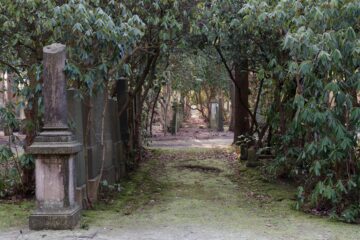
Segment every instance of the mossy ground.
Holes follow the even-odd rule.
[[[332,221],[324,218],[307,215],[294,209],[295,187],[288,184],[282,183],[273,183],[266,181],[256,169],[247,169],[240,163],[232,158],[229,150],[219,149],[179,149],[157,150],[153,149],[151,159],[143,164],[140,171],[135,174],[130,181],[123,186],[123,191],[113,203],[105,206],[101,205],[90,211],[85,211],[83,221],[87,225],[126,229],[140,226],[144,228],[153,227],[183,226],[188,225],[230,231],[244,231],[250,239],[265,237],[272,239],[359,239],[360,233],[360,227]]]
[[[23,227],[27,226],[28,222],[28,217],[30,214],[35,205],[34,201],[28,200],[24,201],[0,201],[0,230],[5,229],[9,229],[17,227]]]
[[[294,210],[295,187],[288,184],[276,182],[272,183],[263,178],[257,169],[248,169],[234,158],[230,149],[186,149],[150,150],[150,158],[143,163],[138,171],[131,176],[130,180],[121,183],[122,191],[107,203],[99,203],[91,210],[84,211],[81,224],[81,228],[102,229],[102,233],[110,239],[139,239],[288,239],[342,239],[347,240],[360,239],[360,227],[333,221],[326,218],[313,216]],[[28,201],[21,204],[10,204],[0,203],[0,230],[27,225],[27,217],[34,206],[32,201]]]

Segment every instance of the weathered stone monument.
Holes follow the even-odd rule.
[[[172,106],[173,112],[173,117],[171,123],[171,133],[172,135],[176,135],[178,131],[179,127],[179,122],[178,120],[179,116],[178,109],[179,111],[178,104],[176,101],[174,101]]]
[[[247,155],[247,161],[246,166],[250,168],[261,166],[261,162],[259,160],[255,147],[251,146],[252,147],[249,147]]]
[[[67,117],[66,82],[64,71],[66,55],[66,50],[64,45],[57,43],[44,47],[43,51],[44,77],[44,84],[43,91],[45,107],[44,120],[44,126],[40,134],[36,137],[34,143],[26,150],[35,156],[36,160],[35,175],[36,173],[36,199],[37,203],[36,210],[30,215],[29,222],[30,229],[36,230],[49,229],[73,229],[78,222],[80,217],[80,208],[75,199],[75,188],[76,184],[75,167],[75,156],[81,149],[81,145],[68,128]]]
[[[87,175],[86,171],[87,169],[87,162],[85,159],[86,153],[86,149],[84,146],[84,137],[83,139],[84,132],[84,128],[83,119],[87,117],[84,115],[84,111],[83,104],[82,100],[78,97],[79,91],[75,89],[68,89],[67,92],[68,117],[68,124],[71,130],[77,139],[83,146],[82,150],[76,154],[75,160],[76,172],[76,200],[79,205],[83,208],[87,208],[87,199],[88,195],[86,191],[87,189],[86,185]]]
[[[210,105],[211,112],[210,117],[210,128],[216,130],[218,129],[218,119],[219,115],[218,113],[219,107],[219,102],[213,99],[214,100],[211,100]]]

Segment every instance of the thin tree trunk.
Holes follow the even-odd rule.
[[[264,81],[265,78],[263,78],[260,83],[259,89],[258,92],[255,106],[253,114],[255,116],[255,120],[256,119],[258,107],[260,102],[262,92]],[[255,125],[255,123],[253,119],[251,126],[251,127],[252,132]]]
[[[239,85],[237,80],[229,66],[222,52],[220,47],[216,45],[214,45],[214,46],[218,53],[221,59],[221,60],[225,67],[227,71],[230,78],[234,84],[236,90],[237,89],[241,89],[241,87]],[[241,106],[249,113],[247,113],[252,119],[253,120],[256,127],[255,129],[258,131],[258,124],[255,117],[249,108],[248,102],[244,102],[242,101],[242,97],[238,97],[238,100],[240,100],[239,104],[243,105]],[[235,91],[239,94],[241,94],[242,91]],[[247,96],[249,93],[247,88],[247,90],[246,89],[247,93],[246,92]],[[246,64],[248,69],[248,61]],[[248,76],[247,77],[248,79]]]
[[[235,122],[234,124],[235,107],[235,88],[233,82],[230,81],[230,93],[231,109],[231,113],[229,127],[229,131],[234,131],[234,126]]]
[[[235,64],[235,78],[236,82],[235,91],[235,108],[234,123],[235,121],[234,128],[234,138],[233,143],[237,142],[239,136],[247,134],[250,130],[249,119],[249,115],[248,111],[249,107],[248,99],[249,93],[249,82],[248,61],[246,60],[241,60]]]

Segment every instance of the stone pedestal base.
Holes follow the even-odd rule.
[[[29,226],[31,230],[42,230],[46,229],[51,230],[59,230],[74,229],[78,222],[80,218],[81,208],[78,206],[74,206],[73,208],[67,209],[52,210],[40,211],[38,210],[32,213],[29,218]]]

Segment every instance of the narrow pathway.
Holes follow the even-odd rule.
[[[222,132],[217,132],[219,131],[209,129],[204,121],[200,119],[196,111],[193,111],[192,118],[182,124],[182,128],[179,129],[178,133],[174,136],[168,133],[165,136],[159,125],[154,131],[154,135],[151,141],[150,146],[153,148],[169,149],[194,148],[228,148],[232,144],[233,140],[233,133],[228,131]]]
[[[81,227],[90,229],[86,230],[78,229],[74,231],[52,231],[30,232],[24,229],[22,234],[17,231],[4,232],[0,234],[0,239],[59,240],[86,240],[90,239],[103,240],[208,240],[222,239],[227,240],[251,239],[264,240],[282,239],[287,240],[295,239],[306,240],[359,239],[360,231],[358,226],[332,222],[323,218],[314,217],[292,210],[294,190],[291,186],[267,183],[260,177],[258,172],[244,168],[229,149],[152,149],[149,154],[149,160],[145,162],[134,176],[132,181],[125,185],[122,194],[114,201],[97,206],[95,210],[85,211]]]

